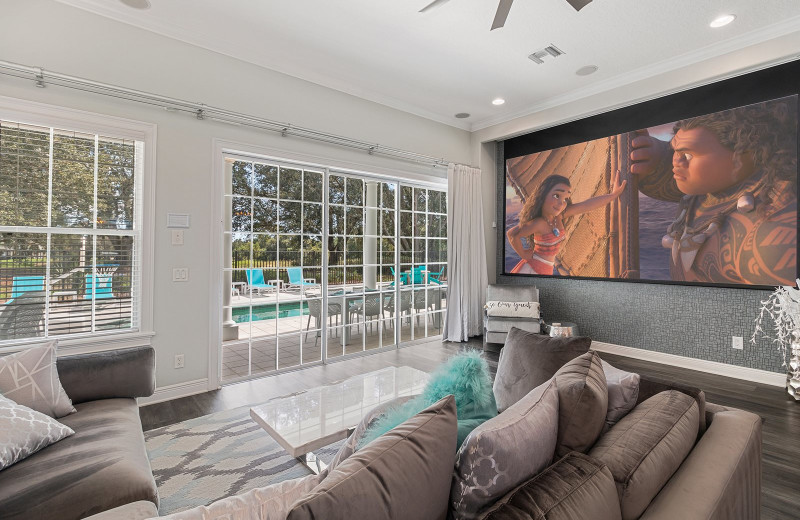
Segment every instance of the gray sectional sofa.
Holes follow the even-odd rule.
[[[60,357],[57,364],[60,381],[78,412],[57,419],[74,430],[75,434],[49,446],[0,472],[0,518],[25,520],[48,519],[68,520],[84,518],[116,507],[138,501],[150,502],[149,512],[154,511],[158,501],[157,489],[148,460],[136,398],[152,395],[155,385],[155,355],[150,346]]]
[[[439,505],[439,510],[448,512],[449,517],[482,520],[675,520],[751,520],[759,518],[761,501],[761,419],[756,414],[706,403],[703,391],[679,384],[641,377],[636,406],[583,452],[571,451],[564,455],[554,454],[550,465],[500,496],[490,507],[458,513],[449,500]],[[174,520],[218,520],[236,518],[280,519],[311,518],[297,512],[297,506],[311,495],[320,495],[328,477],[324,475],[304,477],[253,490],[201,507],[168,516]],[[335,498],[337,504],[325,518],[357,518],[355,502],[368,500],[372,507],[386,512],[385,518],[406,518],[404,504],[392,504],[403,493],[392,493],[393,486],[409,486],[408,472],[397,466],[382,475],[355,447],[369,422],[382,412],[376,409],[359,425],[325,472],[343,480],[342,468],[353,458],[376,474],[383,491],[366,497],[365,491]],[[120,507],[91,520],[119,519],[140,520],[156,516],[153,503],[141,502]],[[413,453],[423,451],[426,457],[455,459],[454,454],[438,449],[429,451],[417,442]],[[420,500],[444,496],[427,483]],[[440,482],[445,495],[456,486],[454,473],[452,488],[450,478]],[[490,467],[503,469],[508,460],[494,460],[492,454]],[[498,416],[518,414],[512,405]],[[590,356],[595,367],[600,363],[589,350],[583,358]],[[582,429],[579,413],[572,428]],[[432,519],[412,518],[407,520],[444,520],[438,515]],[[530,458],[531,452],[518,454]],[[534,440],[529,448],[536,449]]]

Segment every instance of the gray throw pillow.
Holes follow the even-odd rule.
[[[447,513],[449,492],[454,460],[453,448],[457,437],[457,423],[455,399],[451,394],[374,440],[343,461],[325,477],[321,483],[293,505],[286,520],[390,519],[394,520],[417,519],[443,520]]]
[[[605,361],[601,361],[606,380],[608,395],[608,409],[605,421],[605,432],[635,407],[638,398],[640,382],[640,378],[639,374],[625,371],[614,367]]]
[[[481,510],[490,506],[516,486],[540,472],[552,462],[557,439],[559,402],[557,389],[554,381],[546,381],[514,404],[501,414],[481,424],[470,433],[458,451],[450,494],[451,510],[455,520],[478,518]]]
[[[590,449],[602,432],[606,419],[608,398],[605,378],[600,357],[595,351],[589,351],[564,365],[554,377],[558,389],[559,401],[559,419],[556,455],[561,457],[572,451],[585,453]]]
[[[27,407],[16,403],[10,399],[0,396],[0,470],[1,470],[66,437],[74,434],[73,430],[50,417]]]
[[[505,345],[501,351],[493,388],[499,411],[505,410],[532,390],[550,379],[564,364],[589,350],[591,339],[586,337],[556,338],[512,328],[507,337]]]
[[[51,341],[43,345],[35,347],[0,358],[0,394],[22,405],[55,418],[63,417],[76,411],[60,382],[56,365],[56,341]]]

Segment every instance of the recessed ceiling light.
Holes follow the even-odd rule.
[[[598,70],[598,66],[593,65],[590,65],[579,68],[575,73],[576,75],[583,76],[587,76],[591,74],[592,74]]]
[[[736,19],[736,15],[730,14],[726,14],[728,15],[723,15],[719,17],[712,21],[709,25],[713,28],[717,28],[722,27],[731,23]]]
[[[492,104],[497,106],[502,105],[506,102],[505,101],[503,98],[497,98],[492,101]]]
[[[460,119],[464,119],[470,117],[470,115],[471,114],[462,112],[463,113],[458,113],[453,117]]]
[[[129,7],[142,10],[150,9],[151,5],[150,0],[121,0],[119,1]]]

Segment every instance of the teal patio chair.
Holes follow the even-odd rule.
[[[86,274],[86,290],[84,295],[84,299],[91,300],[94,294],[94,299],[106,299],[113,298],[112,285],[113,274],[102,274],[98,273],[94,276],[94,280],[92,274]],[[96,288],[94,285],[94,281],[96,281]]]
[[[440,285],[442,284],[441,278],[444,274],[445,269],[443,266],[440,271],[435,273],[433,272],[429,272],[428,274],[428,278],[429,282],[433,282]]]
[[[425,279],[424,272],[426,270],[426,266],[419,266],[412,269],[412,284],[422,285],[425,283]]]
[[[254,289],[259,295],[262,290],[270,290],[274,291],[275,286],[265,283],[262,269],[247,269],[245,270],[247,281],[247,289],[251,296]]]
[[[407,273],[402,273],[401,271],[399,278],[400,285],[406,285],[408,282],[408,278]],[[393,277],[397,276],[393,267],[390,267],[390,270]],[[395,282],[393,280],[390,285],[391,287],[395,286]]]
[[[314,286],[318,285],[315,278],[303,278],[303,269],[300,267],[291,267],[286,269],[289,278],[289,282],[286,288],[298,288],[302,289],[308,286]]]

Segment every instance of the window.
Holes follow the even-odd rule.
[[[142,325],[143,178],[145,137],[131,137],[130,125],[118,135],[105,131],[91,132],[87,119],[101,119],[87,114],[57,109],[59,123],[65,123],[64,113],[79,115],[75,125],[46,126],[0,118],[0,345],[12,345],[24,339],[45,337],[62,338],[139,331]],[[46,116],[35,114],[30,118],[41,122]],[[96,126],[107,130],[112,127],[102,121]]]

